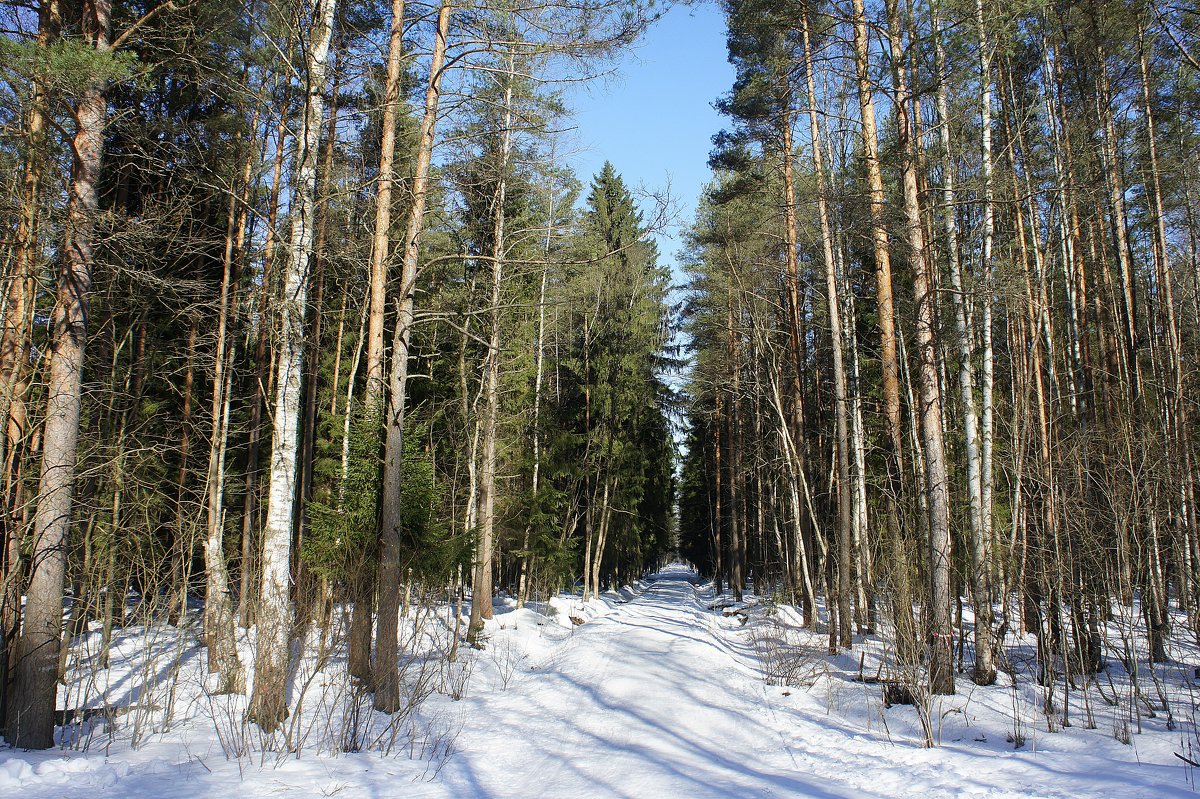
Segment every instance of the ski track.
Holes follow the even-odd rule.
[[[624,798],[879,797],[1002,799],[1120,799],[1193,796],[1175,763],[1138,764],[1134,748],[1073,744],[1058,751],[1018,752],[959,740],[931,750],[866,729],[828,710],[817,696],[764,684],[750,637],[737,620],[712,611],[694,573],[677,566],[663,571],[641,595],[571,632],[542,659],[521,666],[505,691],[477,692],[445,707],[462,721],[451,758],[439,769],[403,758],[355,754],[334,759],[311,757],[243,769],[219,758],[165,757],[149,748],[112,757],[43,755],[28,761],[10,752],[0,753],[0,796],[28,799],[71,797],[130,799],[134,797],[242,797],[251,796],[449,799],[620,797]]]

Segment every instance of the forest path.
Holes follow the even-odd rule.
[[[610,612],[575,629],[539,661],[522,663],[504,690],[477,692],[461,703],[463,725],[454,744],[455,753],[431,783],[415,783],[398,795],[434,799],[568,799],[599,797],[642,799],[805,797],[828,799],[920,796],[924,799],[1076,799],[1093,796],[1151,798],[1192,795],[1178,766],[1166,754],[1139,765],[1140,753],[1097,731],[1079,739],[1064,735],[1040,736],[1018,752],[1004,741],[1006,689],[993,689],[977,695],[971,686],[936,709],[947,732],[939,748],[923,749],[912,708],[895,708],[883,722],[873,688],[848,681],[858,662],[854,652],[830,660],[831,678],[815,688],[786,688],[766,685],[752,635],[762,616],[744,627],[739,619],[708,609],[714,597],[694,572],[677,565],[662,571],[644,592]]]
[[[864,796],[861,790],[845,790],[806,770],[791,753],[764,698],[765,687],[755,664],[749,637],[741,633],[739,621],[707,609],[695,572],[671,566],[640,595],[606,615],[581,626],[545,660],[525,665],[504,692],[467,701],[465,726],[455,745],[456,752],[433,785],[414,786],[413,796],[469,795],[483,797],[837,797]]]

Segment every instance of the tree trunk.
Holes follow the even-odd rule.
[[[1111,95],[1103,49],[1097,48],[1098,78],[1096,90],[1097,113],[1102,127],[1101,142],[1101,162],[1108,186],[1112,229],[1114,236],[1113,248],[1117,257],[1120,282],[1120,300],[1118,304],[1125,355],[1127,374],[1128,398],[1137,406],[1141,399],[1141,383],[1138,356],[1137,310],[1134,285],[1135,277],[1128,235],[1125,201],[1125,187],[1121,179],[1121,166],[1117,142],[1117,136],[1111,105]]]
[[[902,176],[906,239],[908,244],[915,305],[919,368],[921,433],[925,464],[925,487],[928,510],[929,538],[929,617],[927,623],[930,639],[929,680],[930,692],[937,694],[954,694],[950,581],[950,546],[948,480],[944,449],[940,390],[935,335],[935,314],[936,294],[930,290],[923,226],[920,211],[916,154],[909,111],[910,98],[903,61],[903,33],[897,0],[886,0],[897,119],[898,148],[903,166]]]
[[[989,567],[983,520],[980,437],[975,395],[973,334],[962,272],[957,223],[957,207],[951,145],[949,106],[945,81],[945,51],[941,40],[939,11],[935,8],[933,17],[937,79],[936,104],[939,135],[943,153],[943,221],[954,301],[959,363],[959,386],[963,412],[963,422],[967,467],[967,482],[971,536],[971,556],[970,584],[975,614],[975,630],[976,656],[973,678],[978,685],[990,685],[996,680],[996,670],[993,664],[991,637],[991,598],[987,587],[986,574]]]
[[[320,170],[320,181],[316,196],[315,229],[311,269],[316,281],[315,295],[310,310],[306,337],[312,343],[308,350],[303,385],[301,444],[299,449],[297,506],[294,512],[297,519],[293,549],[293,572],[296,588],[294,592],[298,627],[305,630],[313,617],[314,609],[327,593],[328,582],[314,574],[307,563],[299,555],[307,534],[306,507],[312,497],[316,450],[320,372],[321,341],[324,330],[324,316],[327,267],[325,254],[337,137],[339,109],[338,98],[342,76],[339,48],[344,48],[344,40],[339,36],[332,45],[335,60],[326,133]],[[331,392],[336,396],[336,381]]]
[[[177,625],[186,614],[192,559],[194,555],[194,522],[187,517],[185,496],[188,491],[192,428],[193,396],[195,389],[195,358],[199,323],[194,317],[189,327],[187,350],[187,363],[184,380],[179,455],[179,467],[176,486],[174,536],[175,562],[175,596],[172,600],[171,622]]]
[[[743,555],[743,519],[741,511],[741,485],[738,453],[741,443],[738,431],[738,419],[740,408],[740,357],[734,319],[734,293],[730,292],[726,310],[727,365],[730,380],[723,423],[725,427],[724,439],[727,456],[725,460],[727,473],[729,535],[728,584],[735,601],[741,602],[745,583]]]
[[[284,157],[284,146],[288,115],[282,109],[276,132],[276,149],[274,159],[258,307],[258,332],[254,357],[255,368],[254,395],[251,406],[247,452],[242,529],[238,623],[246,630],[253,623],[258,604],[254,589],[255,570],[254,566],[255,534],[257,526],[262,417],[267,392],[269,332],[271,325],[271,284],[274,278],[275,258],[277,239],[276,232]],[[288,107],[286,95],[282,107]]]
[[[853,501],[850,468],[849,413],[847,377],[844,359],[844,335],[842,330],[838,278],[833,236],[828,207],[815,84],[807,13],[801,12],[800,17],[809,111],[810,133],[817,190],[817,204],[826,277],[827,309],[830,325],[835,394],[838,527],[838,577],[837,581],[838,631],[836,642],[846,649],[852,646],[851,613],[851,553]],[[836,640],[831,629],[831,644]]]
[[[392,194],[396,145],[396,128],[401,98],[401,69],[403,58],[403,22],[405,7],[405,0],[393,0],[382,117],[382,134],[370,270],[370,292],[367,343],[365,407],[370,414],[380,410],[386,387],[383,372],[384,354],[384,326],[386,313],[388,260],[390,244]]]
[[[551,254],[551,238],[555,223],[555,191],[552,181],[549,185],[547,226],[543,249],[544,262],[540,278],[538,298],[538,318],[535,348],[535,378],[532,429],[532,445],[531,500],[533,504],[530,521],[526,525],[522,541],[522,551],[518,587],[518,608],[524,607],[528,599],[528,575],[532,556],[530,552],[531,540],[531,529],[534,522],[532,514],[541,512],[539,498],[541,459],[541,436],[540,423],[546,352],[545,342],[546,322],[546,294]]]
[[[869,63],[870,47],[863,0],[854,0],[852,8],[854,29],[853,40],[864,159],[867,175],[873,255],[875,268],[877,313],[880,336],[880,353],[886,434],[883,440],[886,480],[883,492],[884,516],[889,537],[896,540],[896,551],[904,551],[901,499],[904,485],[903,446],[903,427],[901,411],[900,375],[892,282],[889,235],[884,224],[885,197],[879,158],[878,136]],[[893,611],[898,629],[916,630],[911,604],[893,602]],[[904,569],[906,564],[896,564],[898,568]]]
[[[370,679],[371,671],[370,663],[373,607],[373,576],[368,569],[363,569],[351,582],[350,589],[352,601],[347,660],[348,671],[353,677],[364,681]],[[336,506],[341,510],[345,499],[345,489],[349,474],[351,429],[355,413],[354,392],[363,352],[371,288],[368,286],[359,321],[357,341],[348,377],[342,429],[340,479]],[[340,363],[341,353],[340,347],[338,357]],[[377,415],[368,417],[377,420]]]
[[[19,522],[15,488],[20,464],[19,448],[27,430],[26,401],[28,390],[25,374],[28,362],[35,293],[36,258],[41,187],[45,158],[46,101],[42,79],[37,77],[32,81],[25,133],[26,157],[16,231],[11,252],[0,342],[0,465],[3,469],[0,502],[0,733],[4,732],[9,704],[9,673],[15,662],[13,649],[20,626],[22,582],[20,555],[24,525]],[[58,0],[45,0],[40,4],[36,47],[40,53],[58,40],[61,23]]]
[[[88,295],[91,288],[95,221],[99,205],[99,183],[107,110],[104,81],[96,79],[86,85],[74,110],[77,127],[71,143],[73,157],[67,209],[65,252],[59,263],[51,358],[48,375],[46,416],[43,431],[43,457],[34,522],[34,539],[22,634],[18,645],[12,696],[5,736],[17,748],[45,749],[53,746],[57,683],[57,668],[62,622],[66,548],[72,517],[72,504],[82,397],[82,376],[87,330]],[[111,9],[107,2],[84,0],[83,37],[98,54],[110,53]]]
[[[983,182],[982,235],[979,277],[983,284],[982,343],[981,429],[980,462],[981,533],[985,549],[984,562],[990,570],[993,547],[993,526],[992,522],[994,475],[992,465],[994,434],[994,420],[993,275],[992,255],[994,240],[994,172],[992,146],[992,81],[991,72],[992,46],[987,35],[983,0],[976,0],[976,23],[979,33],[981,157],[981,170]]]
[[[244,679],[235,641],[233,606],[230,595],[224,551],[224,475],[223,462],[228,434],[225,409],[228,405],[229,383],[225,375],[231,363],[231,349],[227,344],[230,313],[237,280],[234,267],[235,226],[238,218],[237,200],[231,196],[227,217],[227,227],[219,302],[212,391],[210,447],[207,471],[206,536],[204,551],[206,579],[204,629],[209,671],[221,674],[220,693],[241,693],[244,689]]]
[[[401,532],[400,528],[402,464],[407,383],[414,309],[414,298],[419,256],[419,239],[423,228],[431,162],[452,6],[450,0],[443,0],[440,8],[413,180],[413,200],[406,227],[399,298],[392,344],[380,521],[380,550],[377,582],[378,612],[374,665],[375,709],[392,713],[400,707],[398,660],[398,632]]]
[[[396,143],[395,132],[399,113],[401,68],[403,59],[403,38],[404,0],[393,0],[381,125],[382,129],[374,227],[371,255],[366,325],[366,387],[363,403],[363,414],[375,425],[383,420],[386,389],[383,370],[385,353],[384,328],[386,315],[388,263],[390,248],[392,197]],[[372,619],[375,603],[373,574],[362,574],[355,582],[350,639],[349,668],[351,674],[365,680],[371,676],[370,656]],[[343,444],[343,474],[348,473],[347,465],[353,383],[349,387]]]
[[[304,324],[310,263],[312,256],[318,149],[322,125],[326,64],[332,35],[336,0],[319,0],[313,11],[312,27],[305,57],[307,70],[307,93],[296,159],[289,262],[284,277],[280,313],[282,334],[277,369],[271,471],[266,524],[263,533],[262,558],[262,596],[258,620],[254,685],[249,714],[265,733],[273,733],[287,716],[286,682],[290,663],[289,642],[291,630],[290,591],[290,562],[297,490],[297,454],[303,366]]]
[[[898,483],[903,470],[901,463],[903,432],[901,417],[900,374],[896,338],[894,304],[892,288],[889,235],[883,221],[885,201],[878,147],[878,138],[869,66],[869,42],[863,0],[853,0],[855,51],[858,92],[862,122],[862,136],[868,181],[873,249],[876,272],[878,313],[881,338],[881,354],[885,413],[891,451],[888,455],[893,484]]]
[[[484,412],[482,422],[482,454],[479,488],[479,524],[477,533],[475,573],[468,638],[475,642],[483,628],[483,621],[493,618],[492,595],[492,577],[494,566],[497,425],[499,412],[500,330],[500,307],[505,249],[507,186],[507,175],[512,144],[512,107],[514,71],[513,55],[508,56],[504,104],[504,120],[501,135],[501,149],[498,179],[493,198],[493,226],[492,275],[489,340],[484,372]]]

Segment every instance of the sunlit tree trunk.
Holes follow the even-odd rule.
[[[847,376],[844,360],[844,337],[841,321],[840,294],[833,232],[829,214],[816,91],[807,13],[800,13],[800,20],[803,44],[803,59],[806,81],[813,167],[816,178],[816,199],[826,280],[827,306],[830,328],[834,378],[837,476],[838,488],[837,498],[838,514],[837,537],[838,556],[837,601],[838,632],[830,631],[831,648],[836,649],[835,644],[847,648],[852,645],[851,587],[852,575],[852,516],[854,512],[850,468],[849,408]]]
[[[876,278],[876,299],[879,330],[884,414],[886,423],[886,436],[884,441],[887,476],[883,496],[888,535],[898,539],[902,534],[901,496],[903,488],[903,427],[901,415],[900,376],[893,293],[889,235],[884,223],[885,198],[879,156],[878,137],[870,65],[870,44],[863,0],[853,0],[852,10],[856,84],[860,110],[863,157],[867,174],[867,190],[870,207],[871,236]],[[894,612],[910,617],[911,609],[907,606],[897,605]],[[914,623],[909,618],[906,628],[913,629]]]
[[[400,705],[398,654],[399,591],[401,547],[400,514],[404,428],[411,339],[414,316],[414,297],[419,257],[419,240],[423,227],[434,141],[452,7],[450,0],[443,0],[439,12],[423,118],[421,124],[413,181],[413,195],[403,244],[401,273],[394,334],[392,339],[380,521],[380,551],[377,578],[378,613],[373,667],[376,709],[393,713]]]
[[[547,283],[550,271],[551,239],[555,223],[555,192],[552,182],[547,193],[548,207],[543,253],[545,262],[542,266],[537,301],[538,317],[535,347],[535,364],[532,430],[532,449],[531,494],[536,512],[540,512],[539,494],[541,471],[541,414],[546,354],[546,309]],[[530,552],[532,517],[523,534],[518,590],[518,607],[523,607],[528,599],[529,585],[528,576],[532,556]]]
[[[946,85],[946,57],[941,38],[939,13],[935,8],[933,17],[937,76],[936,106],[939,136],[943,152],[943,222],[954,304],[959,362],[959,385],[965,448],[972,562],[969,579],[975,612],[976,661],[973,677],[978,684],[991,684],[997,677],[992,660],[991,627],[991,598],[987,587],[986,574],[989,567],[983,519],[980,435],[975,396],[973,333],[962,267],[957,222],[957,205],[950,125],[950,113]]]
[[[276,128],[271,187],[269,197],[261,280],[258,290],[257,333],[254,355],[255,370],[254,395],[251,405],[246,463],[242,528],[239,605],[239,625],[248,630],[254,619],[258,604],[254,589],[256,581],[255,556],[258,523],[260,455],[262,447],[262,416],[268,391],[270,335],[273,319],[269,298],[275,274],[278,220],[288,114],[282,110]],[[287,108],[288,100],[285,91],[283,106]]]
[[[501,318],[500,306],[506,253],[506,212],[509,159],[512,146],[514,58],[510,53],[506,66],[503,119],[497,181],[493,197],[493,217],[488,351],[485,358],[483,395],[484,405],[481,423],[481,441],[482,445],[479,487],[479,523],[476,536],[475,574],[468,634],[474,641],[482,630],[483,622],[493,617],[492,603],[494,559],[497,450],[497,426],[500,409],[499,389]]]
[[[231,355],[228,337],[231,310],[236,304],[235,244],[238,209],[235,196],[231,198],[227,216],[227,224],[212,376],[211,424],[206,483],[206,533],[204,549],[206,581],[204,627],[209,670],[221,675],[220,693],[241,693],[244,689],[242,669],[235,642],[233,608],[224,551],[224,474],[223,463],[228,435],[226,410],[230,385],[227,377]]]
[[[52,340],[53,349],[47,379],[42,463],[35,514],[31,562],[21,636],[17,646],[12,695],[6,726],[6,738],[17,748],[45,749],[53,745],[67,540],[71,524],[76,460],[82,402],[82,377],[87,330],[88,295],[91,287],[96,216],[99,209],[99,183],[107,110],[104,79],[94,78],[85,85],[75,108],[76,131],[70,144],[73,157],[68,195],[64,251],[57,270],[57,293]],[[111,6],[104,0],[85,0],[82,18],[83,37],[89,47],[102,56],[111,52]]]
[[[42,79],[39,75],[32,81],[24,133],[26,152],[17,222],[6,271],[7,282],[0,339],[0,466],[3,470],[0,500],[0,733],[6,721],[10,697],[9,672],[14,664],[10,647],[14,645],[19,628],[23,570],[21,559],[22,526],[16,490],[22,440],[28,432],[26,405],[28,386],[26,375],[30,349],[30,337],[35,301],[35,280],[43,173],[45,168],[46,98]],[[61,23],[58,0],[45,0],[40,4],[36,48],[39,57],[58,39]]]
[[[258,615],[254,682],[249,714],[266,733],[274,732],[288,715],[286,689],[290,660],[289,646],[292,616],[290,605],[291,552],[297,494],[297,457],[304,351],[304,324],[313,240],[318,151],[322,127],[326,66],[334,24],[335,0],[317,0],[306,50],[306,96],[298,144],[291,211],[292,221],[289,261],[284,275],[280,308],[281,340],[277,368],[271,468],[266,523],[263,531],[261,604]]]
[[[910,98],[903,60],[903,30],[897,0],[887,0],[887,10],[900,157],[902,161],[902,181],[906,238],[908,246],[915,304],[919,371],[921,435],[925,464],[925,487],[929,521],[929,617],[927,622],[930,638],[929,682],[931,693],[954,694],[954,681],[951,667],[952,633],[951,617],[949,504],[935,333],[935,294],[930,289],[924,233],[920,210],[916,156],[909,110]]]
[[[390,241],[392,198],[396,144],[396,130],[401,102],[401,69],[404,56],[403,38],[404,0],[393,0],[382,114],[382,135],[380,147],[379,175],[376,188],[374,228],[370,267],[370,293],[367,340],[366,381],[367,385],[364,403],[369,410],[379,405],[384,397],[386,385],[383,372],[384,356],[384,327],[387,297],[387,278]]]

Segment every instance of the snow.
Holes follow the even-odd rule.
[[[1057,799],[1193,796],[1189,770],[1172,752],[1186,750],[1191,722],[1170,733],[1162,717],[1146,718],[1128,746],[1115,739],[1118,710],[1095,708],[1095,730],[1083,727],[1081,709],[1074,709],[1075,726],[1051,733],[1040,711],[1041,692],[1029,679],[980,689],[959,676],[957,696],[932,699],[931,714],[940,745],[926,750],[913,706],[883,707],[879,686],[854,680],[860,670],[870,674],[884,647],[879,640],[856,641],[856,651],[828,657],[823,636],[801,629],[795,612],[753,599],[725,609],[692,571],[674,565],[647,582],[582,604],[578,596],[561,596],[519,611],[511,600],[499,599],[484,650],[461,649],[458,670],[427,681],[437,690],[411,714],[395,746],[337,754],[322,747],[318,730],[300,757],[263,751],[251,739],[241,755],[227,756],[229,744],[240,699],[205,697],[203,676],[178,682],[180,710],[171,724],[152,718],[134,745],[134,720],[125,716],[104,729],[66,738],[67,748],[40,753],[0,750],[0,796],[39,799],[43,797],[236,797],[258,795],[293,797],[640,797],[1033,797]],[[312,693],[310,719],[329,708],[344,713],[347,701],[330,699],[339,666],[336,659],[300,670]],[[128,632],[124,671],[111,684],[133,683],[138,652],[168,651],[179,642]],[[163,691],[142,690],[143,701],[166,702]],[[179,670],[184,673],[204,659],[193,655]],[[1009,740],[1015,730],[1025,738],[1020,750]]]

